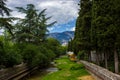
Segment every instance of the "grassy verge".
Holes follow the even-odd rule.
[[[59,71],[52,73],[48,74],[41,79],[44,80],[78,80],[78,77],[85,76],[85,75],[89,75],[89,73],[87,72],[82,64],[78,64],[74,62],[72,62],[67,58],[69,57],[65,56],[63,57],[62,57],[56,60],[55,61],[59,70]]]

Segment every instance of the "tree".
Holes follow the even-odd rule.
[[[12,10],[6,7],[6,3],[4,3],[8,0],[1,0],[0,3],[0,14],[2,17],[0,19],[0,27],[5,30],[6,29],[7,29],[9,33],[13,36],[12,31],[12,24],[11,23],[15,18],[12,17],[8,18],[3,18],[3,17],[5,13],[8,17],[10,14],[10,13]],[[5,36],[6,36],[6,35],[5,34]]]
[[[120,16],[119,13],[120,9],[119,8],[120,6],[119,5],[120,1],[118,0],[112,1],[114,0],[108,1],[110,0],[99,1],[101,0],[95,1],[97,0],[93,0],[92,15],[92,36],[93,44],[97,45],[96,46],[96,51],[99,51],[97,52],[101,51],[105,53],[105,55],[109,55],[111,53],[107,53],[111,51],[112,52],[114,52],[115,70],[116,74],[117,73],[119,72],[118,63],[118,49],[120,45],[119,44],[119,40],[120,38],[119,39],[120,34],[119,36],[120,29],[118,27],[120,26],[119,22],[120,20],[117,18]],[[105,61],[106,67],[107,69],[107,58],[108,60],[107,56],[105,56]],[[112,51],[110,50],[111,48],[112,50]]]
[[[110,26],[111,33],[110,34],[112,37],[114,35],[113,39],[114,37],[113,41],[113,44],[114,56],[115,69],[115,73],[119,73],[119,63],[118,54],[118,50],[120,47],[120,27],[119,29],[120,25],[120,18],[119,20],[120,14],[119,15],[120,9],[120,4],[119,6],[120,2],[119,0],[112,0],[111,3],[112,3],[111,8],[112,6],[111,13],[110,11],[109,15],[112,16],[112,22],[111,20],[112,24]]]
[[[36,24],[37,22],[36,27],[37,27],[34,32],[36,32],[35,35],[38,39],[39,37],[41,41],[44,41],[46,37],[46,32],[49,32],[47,28],[50,27],[56,23],[56,21],[53,22],[48,24],[47,21],[53,17],[46,17],[45,11],[47,10],[45,9],[42,10],[42,11],[38,13],[36,20]],[[38,42],[40,42],[39,40]]]
[[[26,8],[20,7],[15,7],[17,8],[19,12],[26,14],[25,19],[21,19],[19,23],[17,23],[17,25],[18,29],[17,27],[18,31],[14,34],[17,36],[18,36],[18,41],[22,40],[23,41],[28,41],[29,42],[33,39],[34,35],[32,34],[33,32],[32,33],[33,29],[37,26],[35,26],[35,22],[36,20],[35,19],[37,15],[37,10],[36,10],[34,5],[32,4],[28,4]]]
[[[60,49],[59,49],[61,45],[60,46],[60,42],[53,38],[48,38],[47,40],[47,44],[46,45],[48,46],[45,46],[54,52],[56,56],[58,56],[62,53],[60,53]]]
[[[0,0],[0,13],[3,17],[4,16],[3,11],[8,17],[10,14],[10,13],[12,10],[6,7],[6,3],[4,3],[8,0]]]
[[[13,27],[12,22],[18,18],[10,17],[8,18],[0,18],[0,26],[2,29],[6,29],[12,36],[14,36],[12,31]]]
[[[90,36],[91,22],[91,7],[92,5],[90,0],[81,0],[80,3],[80,8],[79,15],[77,19],[76,24],[75,37],[73,41],[75,47],[74,48],[74,52],[77,53],[80,51],[78,50],[83,50],[90,51],[90,47],[91,43],[90,40]]]
[[[24,13],[26,14],[25,18],[20,20],[16,25],[17,30],[15,30],[16,40],[19,42],[27,42],[32,43],[30,42],[38,44],[39,43],[43,41],[44,41],[46,32],[49,31],[46,29],[50,26],[54,25],[56,22],[56,21],[52,23],[48,24],[47,25],[47,21],[52,17],[46,17],[45,10],[47,9],[45,9],[38,13],[38,10],[36,10],[34,5],[32,4],[28,4],[26,8],[20,7],[16,7],[19,11],[20,12]]]

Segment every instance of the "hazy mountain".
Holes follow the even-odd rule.
[[[59,40],[61,44],[69,43],[67,42],[74,37],[74,31],[64,31],[66,32],[56,33],[58,32],[54,33],[51,33],[46,36],[49,38],[54,38],[58,40],[58,42]]]

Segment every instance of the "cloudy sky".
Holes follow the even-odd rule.
[[[31,4],[31,3],[35,5],[37,9],[41,11],[41,10],[46,9],[47,9],[46,12],[46,13],[48,16],[52,16],[51,20],[49,22],[57,21],[57,25],[56,23],[53,27],[49,28],[49,31],[52,32],[61,32],[70,30],[70,31],[75,29],[75,25],[76,19],[78,15],[78,11],[79,7],[78,6],[79,0],[9,0],[7,1],[7,5],[11,10],[12,8],[13,12],[11,14],[16,17],[20,17],[23,18],[24,16],[24,14],[18,13],[16,9],[14,8],[17,7],[26,7],[26,4]]]

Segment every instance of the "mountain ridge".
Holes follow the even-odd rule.
[[[56,32],[47,34],[47,38],[54,38],[58,40],[61,44],[67,44],[68,42],[69,41],[74,38],[74,31],[66,31],[62,32]]]

